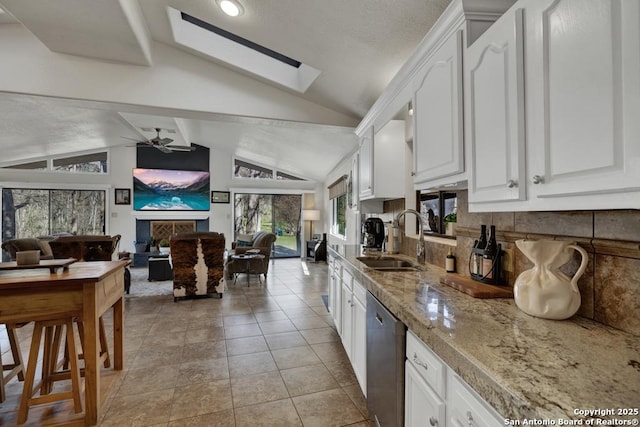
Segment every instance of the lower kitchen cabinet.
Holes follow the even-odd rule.
[[[333,256],[329,256],[329,308],[337,333],[341,335],[342,327],[342,299],[341,282],[342,266],[339,260]]]
[[[366,379],[366,289],[355,280],[348,271],[343,270],[341,281],[341,312],[342,326],[340,335],[343,345],[351,363],[358,382],[365,397],[367,392]]]
[[[457,427],[462,426],[485,427],[503,425],[505,421],[498,414],[425,344],[409,330],[407,336],[407,358],[405,366],[405,427],[446,426]]]

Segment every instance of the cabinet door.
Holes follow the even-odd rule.
[[[464,158],[462,120],[463,107],[462,98],[462,30],[454,33],[427,61],[418,73],[422,76],[415,91],[414,110],[414,182],[418,183],[459,173],[464,171]]]
[[[361,302],[359,298],[354,298],[353,315],[353,341],[352,362],[355,374],[365,398],[367,394],[366,373],[366,300]],[[354,283],[354,290],[357,284]]]
[[[352,348],[353,326],[353,318],[352,313],[353,309],[352,292],[350,288],[344,283],[342,285],[342,331],[341,337],[343,345],[348,356],[353,365]]]
[[[373,196],[373,177],[374,171],[373,158],[374,154],[373,147],[373,126],[361,137],[359,153],[359,190],[360,198],[362,199]]]
[[[466,426],[483,427],[491,427],[500,425],[504,425],[504,419],[479,396],[465,383],[456,375],[450,372],[447,385],[447,426],[466,427]]]
[[[407,361],[405,367],[405,427],[445,426],[445,404],[428,385],[415,368],[411,362]]]
[[[466,140],[468,149],[469,171],[469,203],[513,200],[524,200],[526,195],[524,97],[522,22],[522,9],[508,11],[465,51],[465,70]]]
[[[568,195],[597,195],[640,190],[640,13],[640,2],[633,0],[529,0],[526,5],[525,22],[527,33],[525,44],[526,57],[528,150],[532,154],[528,177],[531,183],[531,197],[548,199],[548,206]],[[591,207],[598,208],[597,198],[590,198],[595,202]]]
[[[340,263],[336,262],[336,266],[332,275],[331,276],[331,292],[333,297],[332,302],[331,314],[335,324],[337,333],[340,334],[342,333],[342,293],[340,277],[341,271],[341,267]]]

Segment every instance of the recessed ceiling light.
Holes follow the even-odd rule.
[[[242,15],[244,11],[240,3],[235,0],[218,0],[218,4],[224,13],[232,17],[236,17]]]

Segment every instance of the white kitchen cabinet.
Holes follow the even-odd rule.
[[[373,141],[373,127],[370,127],[360,139],[358,174],[359,188],[359,193],[360,199],[363,199],[373,197],[374,160]]]
[[[520,0],[466,51],[467,105],[467,140],[477,155],[471,157],[469,195],[469,211],[614,209],[619,208],[638,208],[640,185],[640,38],[640,1],[630,0]],[[495,58],[493,79],[485,76],[484,83],[493,89],[494,102],[484,103],[486,108],[471,110],[474,96],[485,89],[471,86],[471,70],[490,64],[489,56],[497,56],[488,47],[492,42],[506,46],[508,32],[514,27],[517,42],[519,9],[523,9],[524,77],[524,93],[514,105],[513,90],[505,95],[500,83],[508,90],[518,69],[509,62],[516,58],[507,51],[503,79],[499,74],[499,61]],[[524,99],[526,170],[524,177],[520,151],[514,152],[515,146],[520,147],[521,121],[515,120]],[[495,153],[490,168],[477,154],[478,147],[493,148]],[[509,145],[504,145],[500,139],[502,130],[509,136]],[[484,57],[480,54],[487,49]]]
[[[341,283],[342,265],[338,259],[330,256],[329,259],[329,308],[337,333],[341,335],[342,327],[342,294]]]
[[[523,18],[522,9],[518,8],[509,10],[468,48],[465,53],[465,117],[468,170],[468,190],[470,203],[516,200],[524,200],[526,196],[525,151],[525,121],[524,98]]]
[[[379,130],[370,129],[362,136],[359,154],[359,176],[360,200],[394,198],[404,197],[405,162],[404,157],[405,149],[404,120],[391,120]]]
[[[503,425],[504,419],[474,391],[424,343],[411,331],[407,332],[407,358],[405,366],[405,426],[412,427],[438,426],[461,427],[465,426],[484,427]]]
[[[570,195],[604,195],[608,193],[636,191],[640,190],[640,58],[640,2],[632,0],[527,0],[525,14],[526,85],[529,169],[528,176],[532,199],[546,199],[545,205],[550,208]],[[608,207],[599,205],[598,197],[591,197],[591,208]]]
[[[414,183],[419,186],[428,186],[430,181],[464,172],[464,162],[462,68],[463,30],[457,30],[433,53],[417,73],[419,77],[415,80],[414,109],[414,132],[413,147],[414,163],[413,167]]]
[[[496,411],[492,408],[456,374],[449,368],[447,382],[447,395],[446,399],[447,405],[447,426],[457,426],[492,427],[504,425],[504,418],[499,416]]]
[[[366,289],[354,280],[353,285],[353,332],[352,363],[357,380],[365,397],[367,396],[367,386],[366,377],[367,373],[366,362],[366,296]]]
[[[366,397],[367,388],[366,383],[366,289],[356,281],[348,271],[343,270],[340,290],[342,303],[341,310],[342,327],[340,335],[343,346],[350,361],[359,384],[364,395]]]

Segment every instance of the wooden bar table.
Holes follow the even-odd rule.
[[[109,308],[113,308],[114,340],[112,361],[115,370],[123,370],[124,276],[125,261],[98,261],[94,262],[79,262],[69,265],[67,269],[61,269],[51,273],[45,265],[43,269],[16,270],[0,271],[0,323],[9,323],[53,319],[72,316],[82,320],[84,327],[85,399],[85,425],[95,425],[101,417],[99,345],[99,319]]]

